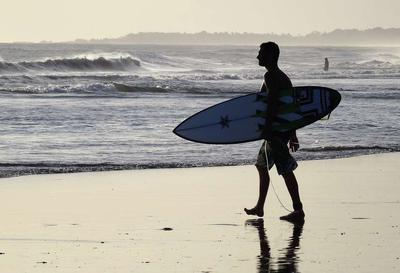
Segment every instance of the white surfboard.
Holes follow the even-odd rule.
[[[262,130],[266,120],[265,115],[267,108],[265,93],[254,93],[242,96],[214,105],[199,112],[186,119],[173,130],[175,134],[185,139],[196,142],[211,144],[230,144],[248,142],[262,139]],[[287,103],[294,99],[295,102],[279,110],[276,120],[273,125],[273,130],[283,132],[298,129],[316,121],[331,113],[337,106],[341,99],[340,94],[335,90],[326,87],[310,86],[294,87],[295,97],[282,95],[279,99],[282,104]]]

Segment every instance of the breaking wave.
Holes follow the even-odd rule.
[[[57,72],[80,71],[126,71],[135,69],[141,66],[140,61],[131,57],[110,58],[100,57],[94,59],[90,59],[85,57],[50,59],[43,61],[30,61],[16,62],[18,63],[0,61],[0,74],[13,73],[24,73],[32,71],[36,71],[40,72],[47,71]]]
[[[372,68],[378,69],[387,68],[391,68],[396,65],[388,61],[372,60],[367,60],[369,61],[357,62],[345,62],[339,63],[335,66],[342,69],[344,69],[367,68],[373,69]]]

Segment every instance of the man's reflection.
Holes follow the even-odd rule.
[[[297,252],[299,248],[300,239],[302,232],[304,223],[293,224],[293,232],[291,236],[288,241],[289,243],[287,247],[279,251],[283,255],[278,258],[277,263],[277,269],[272,268],[275,264],[271,261],[270,248],[266,235],[264,227],[264,222],[262,218],[257,219],[251,219],[247,220],[245,224],[257,228],[260,242],[260,254],[258,257],[258,273],[270,272],[289,273],[297,273],[297,264],[299,260],[297,256]]]

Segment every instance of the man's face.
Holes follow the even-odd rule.
[[[260,48],[259,52],[258,53],[257,59],[259,60],[259,65],[262,66],[266,66],[270,60],[271,58],[271,54],[267,54],[269,53],[264,49]]]

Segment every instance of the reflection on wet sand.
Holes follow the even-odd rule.
[[[303,228],[303,224],[293,224],[293,232],[291,237],[289,238],[287,247],[279,251],[283,256],[279,256],[276,263],[272,262],[269,243],[265,232],[263,219],[252,219],[246,220],[245,224],[257,228],[260,242],[260,254],[258,257],[258,273],[270,272],[289,273],[293,273],[298,272],[297,266],[299,259],[297,255],[299,248],[300,239],[302,232]],[[277,267],[276,269],[272,267]]]

